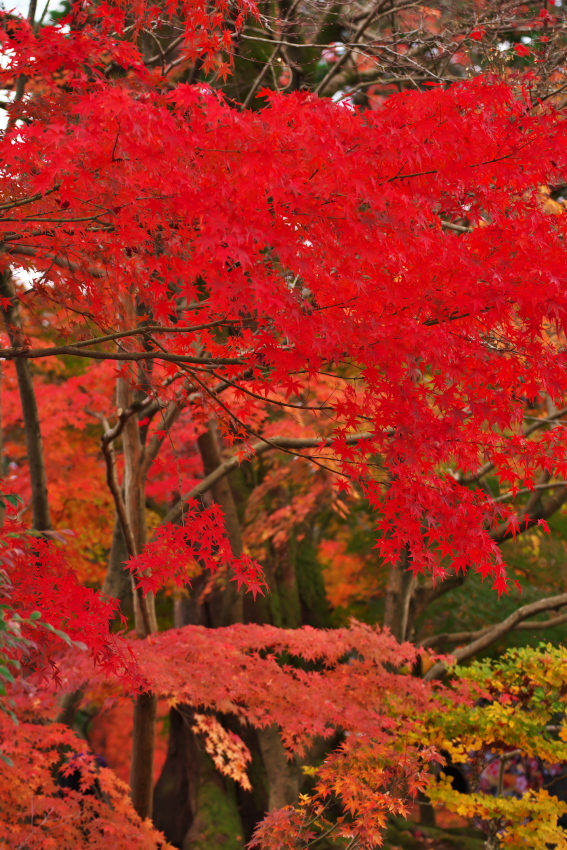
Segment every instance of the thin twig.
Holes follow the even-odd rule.
[[[524,427],[523,436],[525,437],[529,436],[536,431],[544,427],[548,424],[560,419],[567,414],[567,406],[543,419],[538,419],[525,429]],[[459,477],[458,480],[460,484],[469,484],[477,481],[495,468],[494,462],[486,462],[477,472],[470,476]]]
[[[242,105],[242,109],[248,108],[252,100],[257,89],[261,83],[272,64],[277,57],[284,43],[283,40],[277,42],[271,55],[254,81]],[[285,33],[286,26],[299,4],[300,0],[294,0],[282,24],[281,30]]]

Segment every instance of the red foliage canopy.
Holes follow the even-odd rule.
[[[98,359],[156,363],[150,379],[162,398],[168,377],[183,370],[194,418],[216,412],[233,440],[256,436],[256,412],[276,392],[308,402],[312,378],[337,364],[335,390],[321,410],[312,411],[311,430],[324,435],[345,476],[359,480],[379,513],[379,549],[394,562],[405,545],[411,548],[413,568],[443,575],[443,558],[450,550],[456,569],[476,568],[506,588],[501,556],[486,528],[506,515],[443,471],[449,463],[471,472],[489,455],[503,478],[530,484],[535,466],[563,471],[557,451],[564,434],[557,429],[529,445],[518,429],[524,400],[546,392],[556,399],[566,390],[560,342],[565,316],[563,218],[544,214],[537,187],[558,178],[564,169],[565,127],[559,116],[537,109],[521,91],[482,79],[445,90],[394,97],[378,111],[362,115],[307,95],[272,96],[269,106],[256,113],[240,112],[211,90],[183,85],[171,92],[133,70],[126,82],[79,77],[71,93],[54,88],[19,105],[19,115],[31,119],[6,135],[1,152],[4,168],[15,176],[3,209],[5,260],[29,258],[44,274],[33,283],[33,297],[55,298],[71,310],[81,301],[99,327],[125,334],[118,351],[94,349],[86,329],[60,326],[66,347],[25,351],[27,357],[60,352]],[[23,70],[26,55],[41,56],[57,32],[12,41]],[[151,333],[137,328],[131,299],[138,298],[151,321]],[[459,234],[443,225],[466,214],[472,232]],[[235,390],[222,399],[217,390],[228,383]],[[82,62],[85,39],[74,47]]]
[[[513,532],[515,519],[480,490],[469,490],[450,469],[471,473],[489,459],[502,479],[531,486],[536,468],[566,475],[564,430],[559,427],[528,443],[520,427],[525,403],[545,392],[555,401],[567,394],[564,341],[567,314],[565,217],[545,214],[539,187],[563,180],[567,163],[566,124],[552,108],[530,102],[529,89],[485,79],[393,98],[366,115],[307,94],[274,95],[256,112],[244,111],[204,85],[171,87],[148,68],[126,32],[151,20],[157,10],[141,1],[132,9],[120,3],[98,5],[96,22],[84,8],[65,23],[35,32],[28,23],[3,16],[0,33],[8,60],[0,70],[0,87],[26,78],[30,95],[13,104],[0,148],[4,181],[0,206],[0,243],[4,267],[21,262],[32,272],[29,289],[20,296],[31,312],[54,305],[49,346],[30,338],[0,352],[2,359],[68,356],[108,362],[162,411],[172,401],[190,409],[194,428],[216,418],[239,459],[267,447],[298,448],[287,432],[279,438],[265,411],[272,406],[297,415],[298,429],[314,463],[330,467],[342,487],[356,480],[377,511],[378,547],[385,560],[397,563],[404,548],[411,553],[411,567],[442,579],[448,554],[455,570],[475,569],[506,589],[505,565],[490,532],[501,521]],[[265,725],[278,722],[293,749],[340,726],[353,733],[320,773],[319,795],[339,794],[363,844],[376,840],[386,811],[404,809],[383,788],[417,789],[427,753],[406,748],[398,730],[410,735],[411,718],[399,701],[408,698],[413,714],[435,705],[432,687],[393,673],[388,665],[411,662],[412,652],[360,627],[333,635],[233,628],[229,633],[173,632],[131,646],[153,692]],[[52,544],[37,540],[11,552],[14,609],[41,609],[47,622],[87,644],[97,662],[135,677],[106,630],[114,608],[78,583]],[[231,554],[214,512],[199,515],[190,507],[184,528],[166,524],[142,552],[131,553],[130,567],[146,590],[184,574],[188,559],[197,557],[210,567],[229,564]],[[187,54],[215,65],[218,51],[231,43],[224,21],[234,7],[187,1],[174,7],[185,16]],[[139,428],[147,428],[154,461],[169,429],[139,416]],[[238,579],[259,590],[259,568],[247,557],[235,562]],[[275,658],[285,650],[314,665],[314,669],[278,665]],[[241,2],[232,17],[235,28],[253,7]],[[179,469],[176,488],[186,495],[187,469]],[[76,685],[91,676],[77,662]]]
[[[421,653],[408,643],[400,645],[388,633],[354,622],[350,627],[328,631],[309,628],[286,630],[266,626],[238,625],[214,630],[193,626],[172,630],[130,643],[149,690],[175,705],[183,704],[199,712],[196,730],[204,734],[221,770],[245,784],[246,748],[214,721],[215,715],[231,715],[245,725],[280,728],[283,742],[290,754],[305,755],[318,737],[332,738],[339,734],[345,737],[344,743],[318,768],[316,802],[324,807],[331,797],[338,800],[347,815],[343,833],[358,836],[362,846],[373,846],[379,840],[388,812],[407,812],[407,801],[425,784],[430,760],[438,758],[435,749],[423,746],[423,718],[429,713],[443,711],[447,704],[468,703],[467,689],[455,692],[439,683],[430,683],[409,674]],[[85,690],[85,700],[99,700],[119,693],[104,675],[95,676],[85,654],[71,651],[60,662],[63,691]],[[311,813],[300,808],[294,815],[290,809],[271,814],[257,833],[260,846],[278,847],[275,837],[281,828],[288,847],[306,840],[305,823]],[[49,692],[35,693],[38,707],[45,698],[44,711],[51,698]]]

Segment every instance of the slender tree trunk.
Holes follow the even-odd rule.
[[[122,434],[125,467],[124,474],[124,500],[127,518],[137,554],[141,552],[147,540],[146,511],[145,507],[146,489],[143,449],[140,437],[140,430],[137,416],[133,415],[126,421]],[[134,399],[133,388],[122,378],[118,378],[117,401],[119,409],[126,410],[132,406]],[[147,630],[142,624],[143,620],[137,594],[134,594],[134,606],[136,629],[141,636],[145,637]],[[146,597],[150,618],[150,633],[157,631],[157,623],[153,593]]]
[[[194,840],[198,843],[198,825],[207,815],[206,810],[201,810],[200,789],[211,784],[206,760],[199,758],[199,745],[188,723],[180,723],[180,712],[173,708],[170,717],[170,738],[167,759],[155,790],[156,824],[176,846],[189,847]],[[243,621],[242,594],[238,593],[234,582],[207,596],[206,605],[199,605],[200,592],[208,580],[206,576],[200,576],[193,583],[191,598],[181,597],[175,604],[175,627],[197,623],[217,627]],[[276,726],[253,734],[250,742],[266,773],[270,809],[296,801],[299,787],[299,777],[297,765],[289,763]],[[211,492],[212,500],[223,509],[227,532],[234,554],[238,556],[243,552],[242,530],[230,480],[226,476],[215,485]],[[216,426],[212,421],[198,440],[206,476],[222,463],[219,437]],[[262,814],[257,808],[257,802],[248,797],[244,802],[254,813],[247,811],[248,819],[256,820]],[[221,782],[215,791],[219,802],[226,795]],[[268,800],[262,802],[262,812]]]
[[[103,593],[118,600],[122,611],[132,611],[133,599],[131,575],[124,565],[128,558],[128,554],[121,525],[117,517],[115,522],[111,547],[109,554],[107,571],[102,588]]]
[[[258,730],[258,739],[262,756],[268,779],[269,791],[269,812],[295,803],[299,795],[301,771],[300,766],[294,761],[289,761],[286,751],[282,743],[278,727],[273,726]]]
[[[407,639],[411,625],[411,605],[413,593],[415,589],[415,578],[413,573],[408,570],[409,556],[406,549],[397,565],[391,567],[386,597],[384,616],[384,626],[388,627],[396,639],[401,642]]]
[[[146,693],[137,697],[134,710],[134,723],[132,749],[131,788],[133,805],[141,818],[151,818],[153,802],[155,739],[157,698],[154,694]],[[140,553],[146,541],[144,458],[137,416],[131,415],[126,422],[122,434],[125,466],[124,477],[124,502],[127,520],[135,555]],[[144,616],[138,594],[134,593],[135,628],[140,637],[144,638],[158,629],[153,594],[146,597],[147,608]],[[130,409],[134,399],[132,389],[125,379],[118,378],[117,403],[122,410]]]
[[[131,781],[132,801],[135,809],[142,818],[151,818],[153,813],[154,771],[157,707],[157,695],[150,693],[145,693],[137,697],[134,708],[134,720],[132,750]]]
[[[292,804],[297,798],[299,791],[299,767],[294,763],[289,761],[276,726],[257,730],[257,737],[269,784],[269,806],[270,810]],[[238,556],[243,552],[243,542],[241,526],[229,478],[225,477],[217,482],[212,489],[213,500],[223,508],[227,531],[234,554]],[[211,422],[206,432],[199,437],[198,441],[206,476],[215,470],[222,462],[218,433],[215,423]],[[238,592],[234,582],[230,582],[224,591],[219,619],[222,625],[243,621],[243,594]],[[290,595],[297,592],[293,563],[289,560],[288,569],[282,578]]]
[[[216,627],[241,622],[243,618],[243,603],[242,594],[238,590],[235,582],[227,581],[225,587],[211,595],[210,605],[212,625]],[[224,515],[227,532],[233,552],[237,557],[242,554],[243,548],[242,531],[234,498],[228,477],[223,477],[212,488],[213,501],[222,508]],[[214,422],[210,422],[208,428],[198,439],[198,445],[202,457],[205,475],[211,474],[222,462],[217,428]]]
[[[211,782],[208,763],[200,751],[201,747],[194,732],[186,708],[170,710],[170,728],[167,758],[154,791],[155,824],[176,847],[186,847],[198,842],[199,824],[212,813],[201,811],[200,789]],[[242,601],[234,582],[229,582],[208,595],[206,605],[200,604],[199,597],[210,580],[208,575],[204,574],[193,580],[191,596],[180,596],[174,603],[174,627],[195,624],[217,627],[229,625],[242,620]],[[242,532],[232,491],[228,478],[224,478],[216,484],[211,493],[212,498],[223,510],[227,532],[234,554],[238,556],[243,552]],[[206,475],[218,467],[222,461],[217,430],[212,421],[206,431],[197,439]],[[223,780],[214,789],[218,803],[225,794]]]
[[[23,415],[32,492],[33,527],[39,531],[48,531],[52,529],[49,507],[47,481],[39,414],[30,362],[27,358],[15,358],[15,364]],[[4,299],[2,310],[7,331],[12,348],[24,347],[25,339],[17,302],[17,296],[10,271],[5,271],[0,276],[0,295]]]

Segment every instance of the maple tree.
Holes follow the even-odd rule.
[[[360,112],[306,92],[263,91],[263,106],[247,111],[208,84],[178,83],[146,53],[143,36],[176,25],[184,60],[222,78],[234,42],[257,11],[251,4],[155,8],[117,3],[73,11],[61,24],[41,28],[8,14],[3,17],[1,87],[13,93],[0,151],[7,182],[2,191],[2,300],[7,338],[0,355],[5,362],[6,450],[20,460],[9,484],[31,503],[34,528],[44,536],[13,549],[6,562],[14,608],[25,619],[39,609],[46,624],[85,644],[96,662],[136,697],[132,775],[133,805],[142,818],[151,813],[157,694],[205,706],[207,699],[163,688],[156,674],[141,682],[126,647],[108,632],[118,607],[81,584],[56,544],[60,514],[80,529],[67,558],[86,580],[101,580],[90,562],[117,515],[114,538],[126,548],[106,578],[117,577],[125,560],[133,577],[136,628],[159,666],[168,655],[158,631],[153,594],[170,583],[202,582],[204,594],[223,599],[209,625],[259,619],[259,604],[209,582],[210,571],[262,595],[266,576],[246,548],[227,474],[276,451],[298,459],[274,469],[249,506],[259,517],[265,496],[303,469],[313,485],[271,514],[269,536],[275,550],[323,498],[337,506],[351,489],[365,496],[374,511],[378,550],[391,571],[397,637],[406,637],[408,589],[424,574],[433,587],[475,569],[502,593],[509,586],[499,542],[543,521],[567,499],[560,407],[567,393],[564,365],[564,216],[548,214],[540,187],[562,184],[565,168],[565,122],[556,102],[534,98],[534,74],[504,81],[490,77],[392,97],[376,110]],[[398,753],[388,749],[381,730],[329,757],[321,788],[334,787],[345,769],[354,785],[386,772],[390,786]],[[403,795],[420,784],[426,758],[414,750],[393,808],[403,811]],[[381,790],[372,817],[366,810],[357,827],[358,842],[379,840]],[[491,467],[510,488],[501,500],[475,485]],[[205,638],[207,663],[190,668],[190,687],[214,670],[214,636]],[[61,457],[84,478],[68,507]],[[525,408],[545,396],[555,405],[524,430]],[[30,663],[41,671],[54,651],[48,639]],[[462,660],[495,638],[491,632],[456,654]],[[565,594],[543,601],[537,611],[557,610],[567,603]],[[283,706],[279,725],[286,729],[285,679],[274,691]],[[252,533],[250,549],[263,564],[262,535]],[[405,676],[412,698],[430,685]],[[11,518],[4,528],[9,541],[24,530]],[[522,491],[528,491],[525,511],[509,506]],[[368,720],[368,709],[351,723],[357,734]],[[341,665],[339,675],[355,682],[352,666]],[[362,633],[348,651],[365,651]],[[308,659],[318,636],[308,631]],[[179,651],[195,638],[183,631]],[[293,830],[285,815],[275,829]],[[213,504],[194,501],[212,492]],[[446,670],[442,660],[428,678]],[[516,612],[515,623],[535,611]],[[16,262],[26,283],[17,283]]]

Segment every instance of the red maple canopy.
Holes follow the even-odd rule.
[[[77,7],[67,21],[38,30],[8,14],[0,20],[5,61],[0,69],[0,87],[16,93],[0,143],[2,296],[11,344],[0,352],[5,361],[79,362],[81,375],[69,383],[63,412],[51,400],[53,415],[70,422],[82,393],[96,404],[87,413],[102,422],[107,477],[138,588],[138,631],[145,637],[157,629],[144,595],[171,581],[185,582],[196,559],[211,570],[233,566],[238,583],[262,593],[262,568],[229,538],[216,505],[203,509],[193,499],[241,462],[275,448],[301,456],[330,471],[339,489],[356,483],[376,510],[377,546],[384,560],[442,579],[448,570],[477,570],[503,592],[508,582],[498,542],[518,531],[518,517],[469,483],[489,463],[512,488],[532,487],[537,469],[566,477],[564,429],[545,429],[532,441],[522,427],[526,404],[544,396],[557,402],[567,394],[564,341],[567,312],[565,216],[552,216],[543,208],[542,187],[566,182],[567,124],[551,105],[530,100],[530,76],[507,83],[489,77],[392,97],[375,111],[364,113],[308,93],[265,94],[264,105],[251,112],[204,84],[172,86],[139,51],[130,36],[159,17],[154,6],[101,3],[93,13]],[[26,537],[20,524],[9,519],[0,541],[12,608],[28,619],[38,607],[50,629],[35,635],[37,655],[49,657],[62,629],[126,684],[202,705],[206,698],[149,674],[107,630],[117,607],[82,585],[53,543]],[[184,54],[221,74],[230,70],[218,60],[246,16],[258,13],[251,3],[209,5],[198,0],[160,10],[184,21]],[[190,486],[183,446],[174,446],[170,433],[182,410],[194,437],[214,421],[235,454],[201,482]],[[382,718],[375,740],[353,740],[328,761],[329,783],[339,783],[343,764],[362,777],[350,809],[363,804],[366,771],[391,770],[395,759]],[[349,679],[377,674],[365,654],[382,636],[355,634],[362,657],[342,632],[343,654],[353,653],[352,669],[331,660],[324,689],[340,678],[342,703],[329,707],[328,730],[349,703]],[[311,661],[316,633],[281,637],[234,628],[227,645],[239,648],[244,666],[261,651],[293,651]],[[144,529],[146,481],[161,483],[163,501],[181,494],[147,544]],[[151,639],[139,652],[149,668],[167,657],[180,666],[189,632]],[[16,295],[40,329],[29,338],[15,319],[9,269],[26,269]],[[361,818],[361,842],[374,843],[387,809],[383,795],[377,820]],[[416,745],[408,754],[408,783],[420,788],[423,754]],[[406,677],[412,701],[433,700],[433,690]],[[394,666],[411,659],[389,637],[383,650]],[[278,830],[285,836],[287,813],[267,827],[267,846],[276,847]],[[150,811],[140,799],[151,794],[151,775],[134,801],[138,814]],[[375,709],[366,706],[351,724],[357,735]],[[112,448],[118,435],[124,439],[124,471]],[[118,377],[118,404],[102,398]],[[202,643],[211,659],[219,651],[218,637]],[[55,729],[52,747],[76,744]],[[277,704],[259,701],[254,710],[278,713]],[[32,473],[31,488],[41,503],[42,482]],[[296,685],[302,674],[285,670],[280,673]],[[47,512],[35,529],[50,532]],[[247,681],[246,698],[253,703],[254,683]],[[128,808],[124,829],[138,822]],[[210,667],[220,688],[223,668]],[[161,448],[169,466],[164,483]],[[288,704],[279,719],[286,730]],[[305,737],[320,731],[313,721]],[[222,711],[221,696],[210,707]]]
[[[110,15],[101,31],[87,18],[79,28],[45,27],[36,36],[25,22],[4,21],[4,38],[11,60],[1,80],[25,73],[39,92],[15,105],[0,150],[6,181],[1,205],[4,263],[22,263],[36,272],[24,298],[28,305],[56,303],[50,350],[21,341],[21,349],[1,352],[5,358],[40,357],[58,353],[114,362],[119,372],[165,405],[171,398],[189,405],[194,421],[215,415],[244,458],[254,442],[279,436],[276,422],[262,430],[271,401],[297,420],[297,437],[312,438],[318,464],[338,457],[339,487],[358,480],[377,511],[381,553],[394,563],[408,546],[413,569],[444,575],[443,558],[451,551],[456,570],[473,567],[506,588],[501,556],[487,529],[506,517],[447,471],[450,466],[471,474],[488,458],[506,480],[530,484],[535,466],[560,471],[558,429],[529,444],[519,428],[524,402],[546,392],[556,399],[567,389],[561,344],[565,314],[563,218],[544,214],[538,189],[564,174],[565,125],[558,114],[530,102],[527,90],[484,79],[390,99],[380,110],[363,114],[311,95],[269,96],[269,104],[256,112],[243,111],[203,85],[170,87],[146,69],[133,46],[104,31],[118,21]],[[109,78],[101,51],[124,71],[123,77]],[[325,399],[313,392],[319,376],[330,375]],[[155,442],[164,440],[158,416],[151,427]],[[190,15],[186,37],[192,45],[194,19]],[[451,224],[465,215],[471,228]],[[204,10],[190,6],[200,22]]]

